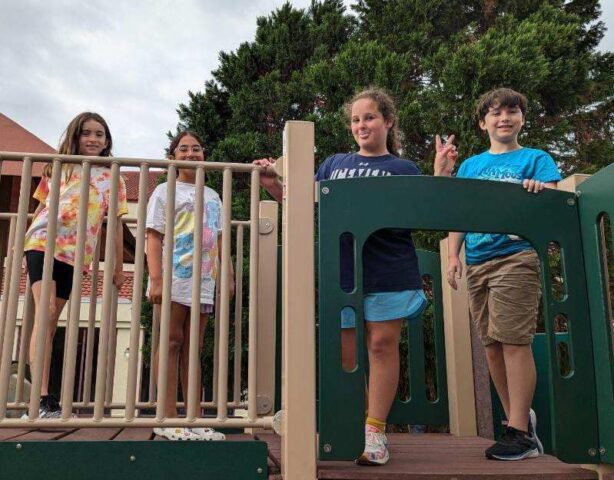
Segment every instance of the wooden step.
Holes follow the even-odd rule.
[[[330,461],[318,463],[318,479],[324,480],[497,480],[585,480],[598,478],[596,473],[583,469],[576,465],[564,464],[554,457],[545,455],[538,458],[515,462],[504,462],[488,460],[484,457],[484,451],[493,441],[477,437],[458,437],[441,434],[388,434],[391,461],[385,466],[369,467],[359,466],[349,461]],[[271,434],[257,436],[268,443],[270,453],[280,459],[280,437]],[[270,475],[270,480],[281,480],[281,475]]]

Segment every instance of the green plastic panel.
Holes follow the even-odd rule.
[[[319,236],[320,400],[320,455],[322,459],[351,459],[360,454],[363,439],[364,391],[365,362],[359,362],[354,372],[344,372],[341,366],[339,317],[341,309],[346,306],[354,308],[358,318],[362,318],[362,264],[356,261],[356,289],[349,294],[341,290],[339,283],[339,238],[345,231],[354,234],[356,252],[360,252],[370,234],[381,228],[406,228],[430,230],[510,233],[522,236],[534,245],[542,261],[543,308],[547,338],[546,347],[548,360],[547,379],[551,393],[552,435],[553,450],[561,460],[572,463],[590,463],[598,460],[588,454],[598,444],[595,382],[590,324],[578,208],[575,195],[571,193],[547,190],[538,195],[526,193],[520,185],[476,180],[426,177],[402,177],[398,176],[320,182]],[[561,313],[569,319],[570,343],[573,371],[564,377],[559,373],[553,325],[554,317]],[[568,294],[559,302],[551,295],[550,274],[547,260],[547,245],[556,241],[563,253],[563,268]],[[361,322],[357,322],[357,334],[361,346],[364,334]]]
[[[0,452],[1,478],[25,480],[66,480],[77,479],[100,480],[133,480],[137,479],[160,480],[172,479],[227,480],[266,480],[268,476],[266,443],[257,441],[205,442],[134,441],[130,442],[101,441],[75,442],[53,441],[37,442],[0,442]]]
[[[388,417],[388,423],[395,424],[447,425],[449,420],[445,355],[445,347],[441,285],[441,269],[439,255],[433,252],[417,250],[421,274],[432,278],[433,294],[432,313],[434,340],[435,374],[437,393],[436,398],[432,401],[428,399],[427,390],[424,339],[425,317],[407,323],[407,329],[409,348],[408,354],[410,396],[408,400],[404,401],[398,398],[394,402]]]
[[[604,267],[601,234],[599,223],[603,213],[607,213],[612,226],[614,219],[614,164],[611,164],[578,186],[581,223],[586,267],[594,347],[594,360],[596,367],[597,404],[587,404],[594,410],[597,406],[599,421],[599,448],[602,462],[614,464],[614,353],[612,349],[612,332],[610,324],[612,320],[607,298],[607,277]],[[610,241],[614,241],[614,233],[606,232],[610,237]]]

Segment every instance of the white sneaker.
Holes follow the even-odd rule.
[[[201,440],[208,441],[222,441],[226,439],[225,434],[218,432],[211,428],[190,428],[189,430],[193,433],[199,436]]]
[[[360,465],[385,465],[389,460],[389,453],[387,447],[387,439],[385,434],[374,427],[370,425],[365,425],[365,447],[364,451],[360,457],[355,462]]]
[[[153,429],[153,430],[156,435],[161,436],[173,441],[200,441],[204,439],[201,436],[191,431],[191,429],[187,428],[176,427],[172,428],[161,428],[157,427]]]

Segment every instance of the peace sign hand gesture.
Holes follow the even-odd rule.
[[[451,176],[452,171],[458,157],[458,153],[456,147],[453,143],[455,136],[450,134],[445,144],[442,144],[441,137],[437,134],[435,138],[435,143],[436,153],[434,161],[434,176]]]

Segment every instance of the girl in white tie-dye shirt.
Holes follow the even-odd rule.
[[[187,381],[188,377],[190,317],[194,253],[195,209],[195,170],[179,168],[176,184],[174,216],[173,261],[171,292],[171,314],[169,330],[169,348],[166,396],[166,418],[177,417],[176,397],[177,387],[177,363],[181,374],[183,398],[187,398]],[[199,348],[203,348],[203,338],[208,316],[213,312],[216,282],[219,262],[222,204],[218,194],[211,188],[205,186],[203,202],[202,249],[200,307]],[[167,182],[157,186],[149,200],[146,224],[147,230],[147,257],[150,281],[148,291],[150,302],[160,305],[162,298],[162,263],[166,222]],[[203,162],[205,158],[201,142],[194,132],[184,131],[175,137],[169,147],[169,159],[197,161]],[[172,440],[224,440],[224,435],[209,428],[155,428],[154,433]],[[199,363],[197,378],[201,379]]]

